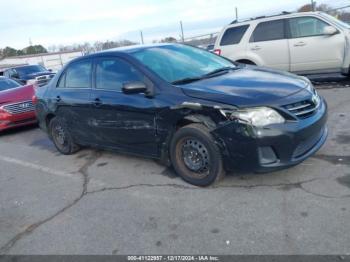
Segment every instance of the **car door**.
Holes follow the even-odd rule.
[[[90,144],[93,134],[88,121],[91,108],[90,97],[91,93],[92,71],[92,59],[86,59],[71,63],[61,75],[54,90],[50,94],[50,101],[56,108],[55,112],[56,116],[63,118],[67,125],[76,142],[84,144]]]
[[[259,64],[265,66],[276,69],[284,70],[288,71],[290,66],[289,49],[287,36],[286,31],[286,19],[280,19],[278,20],[268,21],[259,23],[254,30],[247,46],[247,52],[248,56],[255,57]]]
[[[330,25],[319,18],[308,16],[303,17],[293,18],[288,20],[290,35],[289,43],[291,60],[291,71],[294,72],[308,73],[317,72],[334,72],[339,71],[342,66],[343,58],[344,57],[345,39],[344,35],[340,33],[333,35],[324,35],[324,28]]]
[[[92,108],[90,118],[90,123],[94,130],[95,137],[98,144],[107,147],[117,148],[122,150],[144,155],[157,155],[155,115],[155,110],[154,99],[145,97],[145,94],[126,94],[122,92],[122,88],[123,84],[131,82],[147,82],[145,76],[127,61],[121,58],[115,57],[103,57],[95,60],[95,84],[91,98]]]

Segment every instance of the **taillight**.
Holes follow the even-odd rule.
[[[216,49],[215,48],[214,53],[220,56],[221,54],[221,49]]]
[[[38,99],[36,95],[33,95],[32,100],[32,102],[35,106],[38,102]]]

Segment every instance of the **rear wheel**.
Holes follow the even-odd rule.
[[[225,171],[224,173],[223,163],[220,151],[209,131],[204,125],[198,124],[191,124],[178,130],[173,137],[170,147],[170,157],[175,170],[184,180],[191,184],[198,186],[208,186],[224,177]]]
[[[59,152],[65,155],[68,155],[73,154],[79,150],[80,149],[78,145],[74,143],[71,135],[63,120],[58,117],[55,117],[50,121],[49,126],[49,132],[55,146]]]

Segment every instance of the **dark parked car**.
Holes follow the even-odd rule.
[[[38,86],[42,86],[46,84],[53,78],[55,74],[40,65],[22,65],[24,66],[19,66],[8,68],[4,70],[3,71],[3,76],[10,78],[22,84],[34,84]]]
[[[116,49],[79,58],[71,62],[46,86],[36,91],[36,109],[41,128],[48,132],[58,150],[64,154],[71,154],[77,151],[80,146],[92,146],[159,159],[168,164],[172,164],[177,173],[185,180],[195,185],[207,186],[223,176],[225,171],[240,168],[257,171],[269,171],[298,164],[317,151],[325,142],[327,135],[326,121],[327,115],[326,101],[317,94],[312,85],[307,79],[287,73],[245,65],[239,65],[201,49],[175,44],[140,46]]]

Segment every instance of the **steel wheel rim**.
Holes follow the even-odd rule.
[[[201,142],[195,138],[187,138],[182,141],[181,147],[181,158],[183,162],[185,167],[192,173],[194,178],[201,178],[205,177],[209,175],[210,165],[210,157],[209,152],[206,146]]]
[[[68,146],[68,142],[66,133],[64,129],[61,125],[57,124],[55,126],[54,124],[52,135],[56,145],[60,150],[65,151],[66,151]]]

